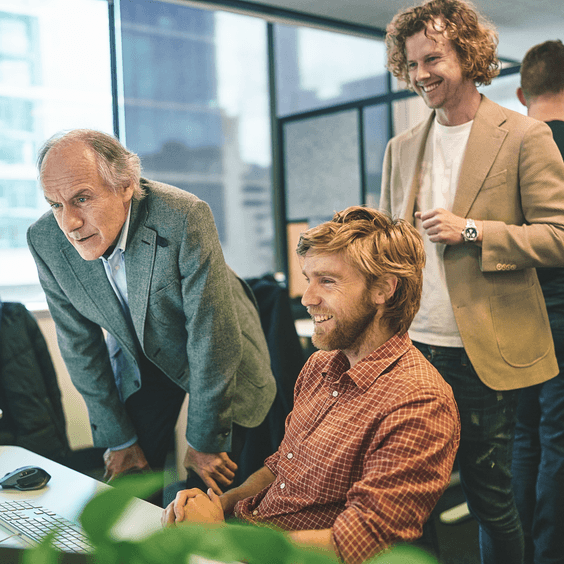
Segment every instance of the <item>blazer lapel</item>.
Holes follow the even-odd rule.
[[[133,204],[131,222],[125,255],[125,263],[127,279],[129,307],[132,319],[139,341],[143,348],[143,339],[145,322],[149,300],[149,293],[153,272],[158,236],[155,230],[144,226],[145,220],[148,214],[146,200],[134,201]]]
[[[421,127],[414,131],[413,136],[401,145],[401,152],[399,156],[400,170],[405,171],[405,175],[402,174],[404,185],[408,186],[407,195],[403,200],[400,213],[400,217],[414,224],[414,216],[416,200],[420,187],[421,168],[428,135],[435,116],[434,111],[421,126]]]
[[[482,101],[474,119],[460,173],[460,177],[456,194],[454,199],[452,212],[457,216],[466,217],[484,182],[500,150],[507,133],[500,126],[504,123],[506,118],[502,111],[486,98],[482,96]]]
[[[70,247],[63,248],[61,252],[69,265],[69,271],[74,276],[76,283],[83,288],[82,302],[84,307],[92,312],[95,319],[104,319],[105,323],[99,324],[110,332],[125,346],[129,349],[132,355],[137,356],[136,346],[132,337],[130,329],[126,321],[121,304],[108,280],[103,264],[100,260],[86,261],[79,257],[74,249]]]

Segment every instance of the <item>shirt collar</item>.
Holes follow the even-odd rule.
[[[122,250],[120,251],[125,252],[131,215],[132,203],[130,200],[129,207],[127,217],[121,232],[120,236],[116,245],[116,248]]]
[[[368,389],[380,375],[384,372],[404,354],[406,353],[412,343],[407,333],[401,336],[398,333],[393,336],[385,343],[358,362],[351,369],[347,357],[340,351],[334,351],[334,352],[321,372],[331,375],[338,380],[345,372],[357,386],[363,390]]]
[[[131,214],[132,202],[130,201],[128,212],[126,219],[123,226],[118,240],[113,251],[107,258],[102,255],[101,259],[111,261],[115,257],[117,253],[125,253]]]

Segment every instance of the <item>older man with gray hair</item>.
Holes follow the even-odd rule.
[[[106,447],[106,474],[110,479],[126,472],[162,468],[172,441],[174,427],[185,396],[189,392],[186,467],[199,475],[204,484],[218,492],[232,483],[237,469],[236,459],[244,444],[245,429],[262,423],[277,391],[253,294],[225,263],[210,207],[195,196],[177,188],[141,178],[139,158],[110,135],[90,130],[75,130],[49,140],[39,152],[38,167],[44,195],[51,209],[28,229],[28,241],[57,331],[59,347],[73,382],[86,401],[95,446]]]

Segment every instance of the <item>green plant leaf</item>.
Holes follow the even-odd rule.
[[[337,560],[334,555],[314,549],[301,548],[293,544],[284,533],[270,527],[239,523],[224,523],[220,525],[187,524],[164,528],[143,539],[135,541],[116,541],[109,534],[133,498],[145,498],[162,488],[162,474],[150,474],[124,477],[111,483],[113,487],[100,493],[89,502],[83,511],[80,520],[95,547],[93,562],[99,564],[190,564],[192,555],[223,563],[245,562],[251,564],[334,564]],[[400,545],[370,560],[371,564],[438,564],[437,560],[424,551],[410,545]],[[51,545],[52,533],[36,548],[25,550],[21,564],[58,564],[58,553]]]
[[[326,553],[311,549],[309,550],[299,548],[290,542],[284,534],[271,528],[251,525],[229,523],[221,525],[213,525],[185,524],[159,531],[143,541],[141,551],[148,564],[161,564],[167,562],[184,563],[188,555],[193,554],[213,560],[227,563],[244,561],[250,564],[315,564],[334,564],[337,560]]]
[[[399,545],[382,554],[370,561],[370,564],[438,564],[438,562],[433,556],[422,550],[416,547],[408,545]]]
[[[81,514],[80,519],[83,528],[95,545],[106,542],[110,532],[124,512],[128,504],[135,498],[146,498],[160,489],[163,483],[163,477],[161,473],[136,475],[119,478],[112,482],[112,487],[99,493],[88,503]]]
[[[21,564],[58,564],[59,560],[58,556],[59,554],[57,550],[52,545],[52,540],[54,537],[55,533],[51,532],[42,540],[40,544],[32,548],[26,549],[23,553],[21,559]]]

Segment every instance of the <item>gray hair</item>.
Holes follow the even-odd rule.
[[[46,141],[39,151],[37,162],[40,182],[42,177],[44,162],[49,152],[56,147],[62,147],[81,142],[93,151],[100,177],[107,187],[115,193],[120,189],[129,185],[133,180],[134,188],[133,198],[139,200],[146,195],[140,183],[141,175],[141,163],[138,155],[125,148],[115,137],[99,131],[87,129],[77,129],[64,133],[58,133]]]

